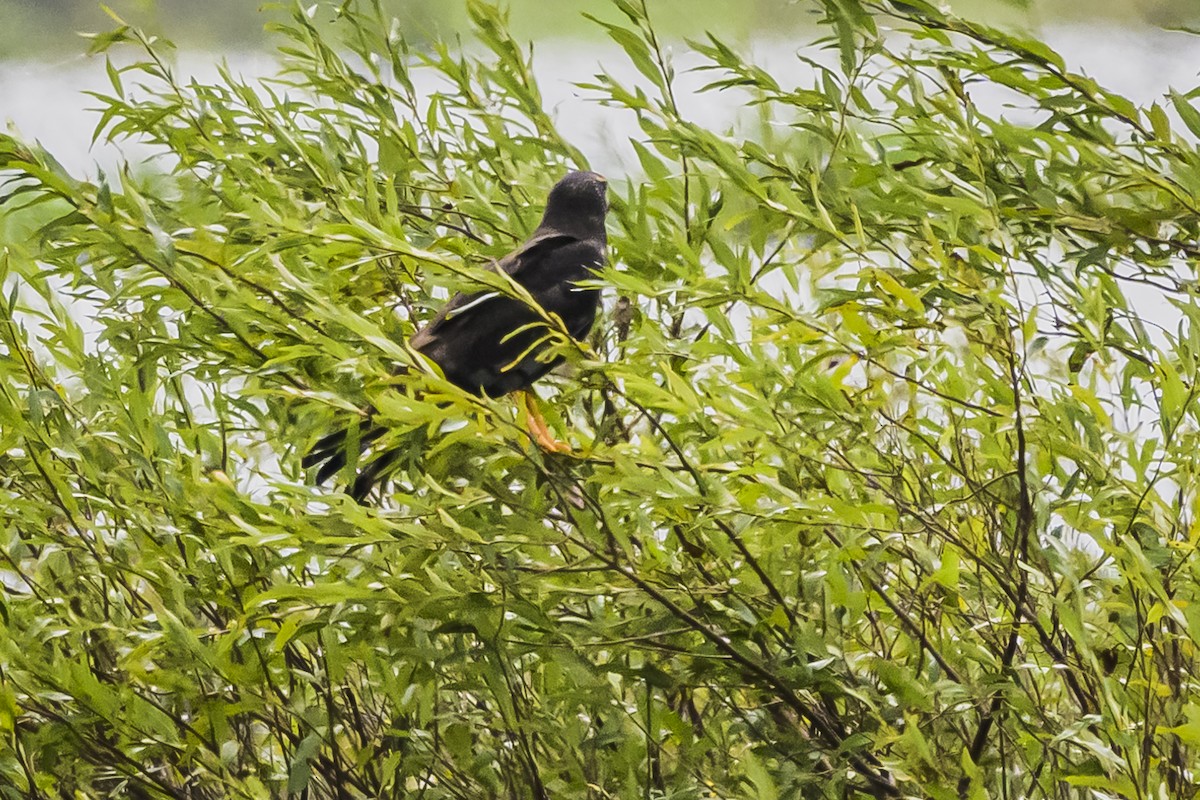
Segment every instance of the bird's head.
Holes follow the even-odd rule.
[[[604,220],[608,208],[606,179],[597,173],[585,171],[575,171],[567,174],[550,191],[540,228],[577,236],[582,239],[604,238]]]

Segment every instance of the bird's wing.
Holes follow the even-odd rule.
[[[418,352],[431,343],[448,322],[461,315],[504,295],[495,289],[470,293],[458,293],[452,297],[435,317],[429,323],[410,338],[409,343]],[[489,270],[505,272],[518,283],[523,283],[521,275],[528,266],[538,261],[540,256],[550,249],[577,241],[575,237],[555,232],[547,232],[534,235],[519,248],[491,265]]]

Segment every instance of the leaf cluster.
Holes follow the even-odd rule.
[[[1142,108],[1073,71],[1042,43],[978,25],[925,4],[829,0],[819,35],[787,74],[753,64],[715,34],[694,43],[714,103],[732,97],[748,110],[735,130],[711,130],[685,117],[671,55],[643,2],[617,0],[596,19],[635,69],[629,82],[603,71],[581,89],[597,105],[633,115],[639,174],[612,180],[611,265],[597,275],[608,309],[589,343],[569,353],[573,373],[547,380],[551,425],[575,438],[576,455],[545,455],[532,446],[509,403],[461,394],[402,344],[452,291],[486,282],[486,266],[533,229],[544,193],[562,171],[587,165],[544,107],[531,58],[495,7],[472,0],[470,46],[414,47],[372,2],[292,8],[275,24],[280,73],[251,83],[223,67],[211,82],[178,75],[166,44],[123,24],[94,42],[109,71],[95,136],[150,142],[158,158],[92,179],[69,174],[43,149],[0,135],[0,286],[0,796],[267,797],[1188,797],[1196,793],[1197,542],[1197,290],[1200,88]],[[402,455],[388,489],[368,508],[305,480],[299,458],[325,430],[355,420],[368,403]]]

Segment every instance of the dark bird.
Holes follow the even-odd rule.
[[[545,316],[526,302],[494,289],[465,294],[457,293],[432,320],[409,339],[410,346],[437,364],[448,381],[471,394],[497,397],[514,392],[522,392],[531,434],[538,445],[549,451],[569,451],[570,447],[553,439],[528,387],[562,362],[561,357],[548,359],[543,356],[548,344]],[[605,179],[596,173],[580,171],[567,174],[550,191],[541,223],[524,244],[495,263],[492,269],[506,274],[525,290],[546,315],[557,315],[572,338],[582,340],[592,327],[599,305],[599,289],[577,285],[605,264],[606,252],[605,216],[608,208]],[[323,437],[301,462],[305,468],[321,464],[315,480],[320,484],[337,473],[346,465],[349,428]],[[398,456],[392,452],[377,454],[357,475],[349,493],[358,501],[363,499]],[[369,420],[359,424],[357,444],[364,453],[386,430]]]

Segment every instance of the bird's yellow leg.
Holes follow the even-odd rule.
[[[526,420],[529,431],[537,445],[548,452],[567,453],[573,452],[571,446],[567,443],[558,440],[553,437],[537,405],[536,396],[530,391],[523,390],[519,392],[522,397]]]

